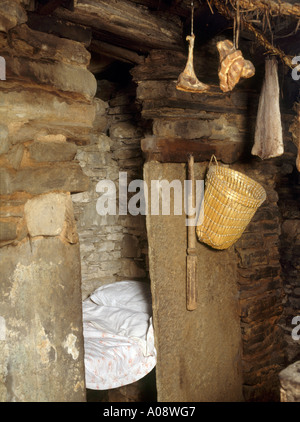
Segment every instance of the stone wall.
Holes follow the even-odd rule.
[[[278,195],[275,189],[276,185],[276,176],[278,168],[273,161],[267,162],[257,161],[251,164],[234,164],[233,168],[246,174],[264,186],[267,194],[267,199],[257,211],[244,233],[234,246],[237,257],[238,276],[237,281],[239,288],[239,301],[243,350],[242,355],[242,360],[244,379],[244,396],[246,401],[279,401],[279,383],[278,374],[284,365],[284,359],[285,347],[282,330],[279,324],[283,311],[284,294],[279,252],[280,236],[280,215],[278,207]]]
[[[246,401],[278,400],[278,373],[283,365],[298,358],[298,344],[291,340],[291,317],[299,314],[299,210],[297,205],[298,183],[294,167],[294,151],[286,158],[264,162],[250,156],[255,116],[248,107],[257,105],[257,93],[240,84],[232,93],[222,94],[213,81],[210,94],[197,95],[176,91],[174,82],[185,65],[186,56],[176,52],[153,50],[145,62],[131,70],[135,84],[114,86],[109,95],[103,88],[105,81],[97,81],[88,69],[90,56],[85,43],[31,29],[27,25],[27,15],[21,1],[14,0],[0,4],[0,55],[6,59],[6,80],[0,82],[0,175],[1,185],[0,244],[2,284],[0,290],[0,401],[81,401],[85,399],[81,310],[81,300],[102,284],[124,279],[148,280],[148,245],[144,216],[118,215],[99,216],[96,206],[100,193],[95,188],[100,180],[112,180],[118,186],[120,172],[126,172],[127,181],[142,179],[143,160],[140,146],[147,137],[156,140],[172,138],[192,140],[211,149],[222,161],[251,176],[265,186],[268,197],[237,244],[223,255],[228,273],[234,276],[227,284],[226,302],[233,316],[231,322],[237,330],[235,304],[239,305],[242,348],[238,344],[239,335],[234,335],[235,360],[231,349],[224,378],[234,369],[236,390],[226,397],[230,400],[240,396],[240,382]],[[198,345],[197,328],[210,337],[209,347],[214,348],[213,328],[199,317],[195,323],[187,314],[177,327],[184,301],[184,267],[177,260],[163,280],[159,276],[159,268],[167,269],[178,243],[168,244],[167,232],[160,243],[160,222],[155,221],[154,243],[149,245],[156,286],[153,290],[154,306],[166,305],[155,316],[158,350],[160,381],[166,374],[167,386],[159,385],[160,399],[164,397],[197,401],[202,381],[209,380],[206,391],[217,392],[211,399],[226,398],[225,381],[212,387],[217,366],[207,373],[201,360],[201,374],[191,392],[188,380],[193,378],[193,363],[208,352]],[[200,259],[207,274],[205,289],[207,311],[210,300],[214,305],[214,322],[223,321],[218,309],[223,300],[221,287],[209,272],[219,255],[206,249]],[[177,328],[182,328],[179,346],[183,343],[188,354],[175,355],[170,368],[169,353]],[[174,176],[182,177],[183,164],[177,164]],[[174,288],[173,282],[180,273],[181,280]],[[202,65],[199,76],[202,80],[206,66]],[[222,355],[216,355],[218,364],[222,366]],[[163,174],[171,165],[162,163]],[[236,296],[233,278],[237,281],[238,291]],[[219,342],[215,351],[223,352]],[[154,254],[160,267],[155,267]],[[226,334],[229,322],[223,326]],[[176,224],[169,229],[177,230]],[[182,228],[179,235],[184,239]]]
[[[85,401],[85,393],[81,300],[81,276],[79,242],[70,194],[87,190],[89,185],[88,177],[83,174],[78,161],[74,160],[77,149],[76,145],[88,142],[95,115],[95,105],[92,100],[98,86],[94,77],[87,69],[91,55],[81,43],[32,30],[26,25],[27,17],[20,1],[6,1],[1,3],[0,34],[0,54],[6,60],[6,80],[0,81],[0,128],[1,200],[0,233],[1,274],[0,299],[0,401]]]
[[[151,120],[153,124],[152,137],[141,141],[147,158],[167,160],[172,145],[167,143],[168,138],[176,139],[178,144],[192,140],[200,143],[206,148],[199,149],[198,160],[209,159],[212,153],[225,163],[258,181],[266,188],[267,199],[257,212],[240,240],[234,245],[235,257],[232,257],[232,266],[237,268],[237,278],[242,346],[241,359],[243,378],[243,396],[246,401],[279,401],[279,381],[278,374],[285,364],[286,349],[281,322],[284,310],[290,315],[287,305],[293,301],[292,296],[286,303],[286,296],[288,285],[284,288],[280,257],[289,222],[283,223],[283,238],[280,238],[282,220],[278,205],[277,184],[288,165],[283,157],[277,160],[262,161],[251,155],[258,97],[258,93],[243,84],[239,84],[232,93],[222,94],[212,79],[209,92],[201,94],[193,94],[176,91],[175,80],[185,64],[177,53],[152,51],[144,64],[136,67],[132,72],[134,78],[138,85],[137,98],[142,107],[142,117]],[[286,249],[285,258],[294,269],[297,264],[296,241]],[[282,116],[285,144],[289,143],[291,137],[288,128],[293,116],[283,112]],[[161,332],[165,328],[162,321],[157,317]],[[293,224],[293,234],[289,233],[295,240],[296,228]],[[288,279],[291,267],[283,279]],[[169,251],[165,250],[160,252],[167,255]],[[165,169],[171,165],[165,162]],[[287,199],[283,194],[282,203]],[[155,251],[155,256],[159,256],[159,251]],[[293,278],[288,283],[294,283]],[[200,72],[199,77],[205,76]],[[181,155],[184,159],[184,150]],[[299,291],[293,290],[294,294]]]
[[[144,130],[140,127],[139,109],[135,104],[135,86],[130,84],[119,89],[112,85],[111,94],[102,88],[106,82],[100,80],[96,101],[97,107],[97,112],[90,145],[78,147],[77,157],[83,171],[90,181],[89,191],[72,195],[79,234],[82,265],[82,293],[84,299],[98,287],[103,284],[126,279],[137,280],[148,280],[147,257],[147,243],[145,223],[145,217],[141,215],[119,215],[119,175],[121,171],[126,174],[128,185],[132,180],[143,179],[142,170],[143,160],[140,145],[141,136]],[[103,180],[110,180],[116,185],[117,215],[100,215],[96,209],[97,199],[102,196],[104,192],[97,192],[97,183]],[[109,97],[106,102],[99,97],[106,98]],[[128,202],[131,194],[128,193]]]
[[[295,145],[290,142],[284,154],[284,160],[281,169],[281,177],[277,183],[277,189],[279,197],[278,205],[279,205],[281,224],[280,247],[280,261],[282,268],[282,275],[285,293],[284,306],[284,311],[281,322],[287,347],[285,359],[286,367],[300,359],[300,350],[299,327],[300,307],[300,223],[300,210],[299,206],[300,190],[300,176],[295,166],[295,160],[296,150]],[[297,322],[293,321],[294,317],[298,317]],[[294,336],[292,335],[294,330],[296,331]]]

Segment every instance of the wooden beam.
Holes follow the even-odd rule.
[[[85,46],[89,46],[91,42],[92,37],[92,33],[91,29],[78,24],[76,24],[55,18],[53,15],[49,16],[42,16],[36,13],[28,12],[28,19],[27,24],[30,28],[34,30],[51,34],[56,35],[60,37],[69,39],[83,43]]]
[[[182,24],[180,18],[170,14],[152,12],[146,8],[124,0],[103,0],[99,1],[95,0],[78,0],[74,8],[74,13],[61,7],[55,11],[55,16],[60,18],[91,27],[98,36],[101,41],[110,42],[115,45],[131,49],[136,51],[147,52],[151,49],[158,48],[177,50],[183,49]]]
[[[171,138],[166,138],[148,137],[141,140],[141,146],[144,156],[147,161],[156,161],[164,163],[168,162],[173,163],[184,163],[188,160],[188,155],[192,154],[195,162],[200,162],[209,160],[213,154],[221,161],[229,164],[234,162],[241,158],[243,155],[245,147],[243,143],[223,140],[215,140],[201,139],[197,140],[193,139]]]
[[[120,47],[112,45],[102,41],[97,40],[93,40],[90,46],[90,50],[102,55],[116,59],[122,61],[129,63],[138,64],[144,64],[144,56],[137,53],[133,51]]]

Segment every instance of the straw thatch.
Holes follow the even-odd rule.
[[[297,21],[300,17],[300,3],[290,4],[292,3],[284,3],[280,1],[252,0],[229,0],[225,1],[221,0],[211,0],[217,9],[219,13],[226,17],[227,19],[235,21],[238,20],[239,25],[244,29],[254,34],[256,41],[265,48],[266,52],[278,56],[284,64],[291,68],[295,67],[292,61],[292,57],[286,54],[277,46],[275,46],[273,42],[267,38],[266,33],[254,25],[255,19],[252,18],[256,15],[256,22],[259,22],[260,15],[264,17],[268,24],[268,29],[272,33],[269,19],[275,15],[293,16]],[[299,28],[299,21],[298,21],[295,28],[295,32],[297,32]]]

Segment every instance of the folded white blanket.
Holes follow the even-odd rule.
[[[85,354],[85,364],[86,388],[104,390],[129,384],[142,378],[153,369],[156,364],[156,350],[154,344],[154,339],[152,319],[151,292],[148,283],[133,281],[123,281],[101,286],[83,303],[83,327]]]

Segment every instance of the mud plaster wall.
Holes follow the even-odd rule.
[[[147,215],[147,229],[149,244],[149,263],[153,300],[153,313],[156,343],[158,348],[157,379],[158,401],[243,401],[242,388],[242,375],[240,366],[241,336],[238,312],[238,294],[236,280],[236,264],[234,251],[213,251],[198,242],[196,248],[198,263],[197,282],[199,299],[197,309],[193,311],[186,311],[186,248],[187,242],[185,220],[185,216],[160,216]],[[144,178],[149,187],[152,180],[186,180],[185,164],[170,164],[146,163],[144,169]],[[206,166],[195,164],[195,178],[202,180]]]

